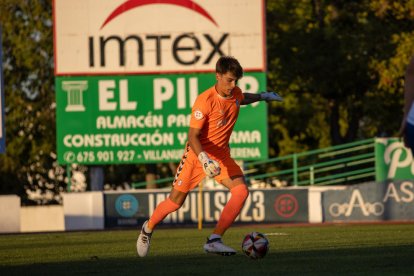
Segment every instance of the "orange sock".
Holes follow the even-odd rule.
[[[162,202],[157,206],[149,220],[147,227],[151,229],[151,230],[155,228],[155,226],[159,223],[169,214],[175,211],[180,208],[180,207],[181,206],[174,202],[169,198],[168,198]]]
[[[246,185],[237,185],[230,190],[232,196],[223,209],[222,213],[214,231],[213,234],[223,235],[228,228],[229,228],[236,218],[244,205],[244,203],[248,196],[249,192]]]

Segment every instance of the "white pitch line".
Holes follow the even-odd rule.
[[[286,233],[264,233],[264,235],[269,236],[286,236],[290,234]]]

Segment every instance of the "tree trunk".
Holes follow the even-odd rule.
[[[153,189],[157,188],[157,184],[155,183],[157,170],[156,164],[147,164],[145,165],[146,169],[146,174],[145,179],[147,183],[146,188],[149,189]]]
[[[337,145],[341,144],[343,140],[340,134],[340,128],[339,121],[340,117],[339,112],[339,107],[338,103],[335,99],[331,99],[329,103],[330,111],[330,134],[332,142],[332,145]]]

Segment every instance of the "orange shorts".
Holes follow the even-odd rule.
[[[206,176],[203,169],[201,164],[194,152],[187,145],[185,152],[179,165],[176,172],[175,178],[173,182],[174,189],[182,192],[187,193],[196,187]],[[229,155],[222,160],[216,160],[220,165],[221,171],[220,175],[219,175],[214,178],[218,183],[222,183],[223,180],[231,178],[237,176],[243,176],[243,173],[241,169]]]

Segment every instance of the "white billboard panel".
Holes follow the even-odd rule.
[[[232,55],[238,59],[246,71],[265,71],[266,67],[264,0],[54,0],[55,75],[96,75],[206,72],[213,71],[215,62],[220,55]]]

